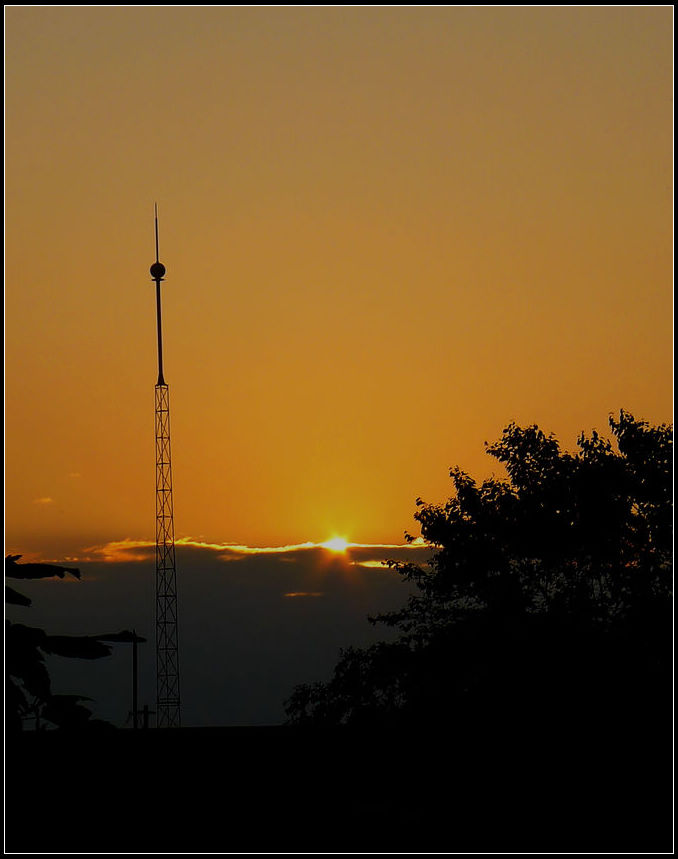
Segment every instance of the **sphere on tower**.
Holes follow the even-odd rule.
[[[166,270],[164,265],[158,261],[155,261],[150,268],[150,272],[153,279],[157,281],[163,279],[165,274]]]

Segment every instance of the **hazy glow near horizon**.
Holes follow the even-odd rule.
[[[176,533],[247,546],[293,546],[335,532],[368,543],[400,543],[412,524],[416,497],[442,502],[450,492],[448,468],[457,464],[480,478],[499,469],[483,452],[508,422],[537,423],[571,449],[580,430],[606,432],[607,415],[623,407],[655,423],[672,420],[673,9],[661,7],[13,7],[5,8],[6,347],[6,543],[9,550],[72,554],[133,535],[154,535],[153,385],[157,376],[154,291],[148,268],[155,258],[153,203],[159,203],[160,258],[168,270],[163,286],[164,370],[170,386]]]

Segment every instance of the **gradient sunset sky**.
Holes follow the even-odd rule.
[[[498,469],[482,448],[510,421],[537,423],[571,449],[580,430],[607,432],[607,415],[623,408],[654,423],[672,421],[673,7],[10,7],[6,8],[5,449],[6,550],[55,558],[117,541],[154,539],[154,385],[156,380],[153,205],[159,205],[166,380],[170,384],[176,537],[262,547],[296,545],[340,535],[355,542],[397,544],[413,526],[414,500],[442,501],[451,493],[448,468],[456,464],[480,478]]]

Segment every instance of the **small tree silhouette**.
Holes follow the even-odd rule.
[[[395,642],[343,650],[330,682],[297,686],[285,706],[292,724],[438,723],[463,718],[559,717],[575,711],[585,714],[670,707],[671,682],[672,484],[672,426],[652,426],[623,411],[609,422],[618,449],[594,432],[588,437],[581,433],[576,454],[562,452],[556,439],[534,426],[507,425],[500,440],[485,449],[506,467],[508,480],[492,478],[479,485],[458,467],[450,470],[456,493],[443,505],[426,504],[418,498],[415,517],[433,554],[428,565],[388,561],[388,565],[417,588],[403,609],[369,618],[399,631]]]
[[[63,729],[110,726],[101,720],[92,719],[92,712],[81,703],[90,699],[82,696],[53,694],[45,660],[45,655],[56,655],[71,658],[96,659],[111,655],[111,648],[103,643],[103,639],[115,640],[115,636],[62,636],[49,635],[42,629],[11,622],[6,620],[6,724],[8,732],[21,731],[25,720],[35,719],[37,728],[46,722]],[[44,563],[17,563],[22,555],[8,555],[5,559],[5,575],[23,580],[54,577],[64,578],[67,573],[77,579],[81,578],[79,569]],[[7,603],[27,607],[31,606],[31,600],[6,584],[5,589]],[[129,633],[119,633],[115,635],[124,636]]]

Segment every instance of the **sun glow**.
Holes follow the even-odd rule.
[[[324,548],[337,553],[345,553],[349,545],[348,541],[341,537],[335,537],[320,544]]]

